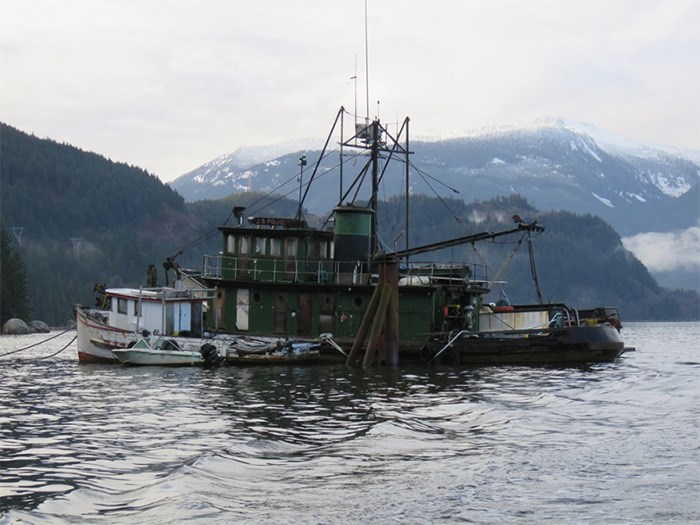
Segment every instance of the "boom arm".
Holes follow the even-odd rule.
[[[517,227],[495,232],[484,232],[424,245],[395,252],[386,254],[385,258],[393,257],[398,258],[410,257],[415,255],[450,247],[485,240],[491,239],[510,234],[524,231],[533,232],[543,232],[545,228],[534,221],[531,223],[525,223],[517,215],[512,218],[517,223]]]

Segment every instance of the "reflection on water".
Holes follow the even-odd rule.
[[[565,521],[633,523],[700,520],[698,458],[698,324],[627,324],[625,342],[639,349],[614,363],[574,368],[489,367],[466,369],[414,367],[365,371],[342,366],[200,369],[77,365],[73,349],[48,360],[37,359],[66,345],[62,335],[46,347],[0,358],[0,517],[0,524],[18,521],[159,523],[185,520],[198,522],[411,523],[467,521],[471,523]],[[29,344],[26,338],[0,338],[1,353]]]

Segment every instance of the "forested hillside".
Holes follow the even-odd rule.
[[[245,216],[258,215],[291,217],[296,213],[297,203],[283,198],[254,193],[236,194],[220,200],[185,204],[180,196],[154,176],[138,168],[114,162],[99,155],[25,134],[4,124],[0,130],[0,203],[5,232],[4,248],[9,240],[25,268],[31,294],[32,317],[56,326],[72,319],[72,304],[93,302],[92,286],[98,281],[113,286],[136,286],[145,284],[148,264],[155,264],[160,271],[160,283],[164,282],[162,263],[170,255],[176,255],[181,266],[200,269],[203,255],[218,253],[222,246],[216,227],[231,219],[233,206],[246,206]],[[519,214],[525,221],[537,220],[545,226],[545,232],[534,237],[534,253],[543,299],[552,302],[564,301],[580,307],[599,305],[620,305],[625,320],[697,319],[700,311],[697,292],[673,292],[660,288],[638,260],[623,248],[617,233],[600,218],[560,212],[540,213],[522,198],[513,196],[469,205],[458,199],[440,199],[415,194],[410,201],[411,223],[408,234],[412,246],[488,230],[511,228],[513,214]],[[503,289],[513,303],[536,300],[526,240],[514,238],[457,247],[435,254],[443,261],[470,261],[487,265],[491,279],[509,282]],[[379,205],[380,237],[388,249],[405,247],[405,207],[397,198]],[[10,278],[3,272],[1,287],[4,299]],[[494,284],[494,301],[501,292],[501,284]]]
[[[514,226],[512,217],[517,214],[528,222],[535,220],[545,227],[545,231],[532,237],[536,273],[544,302],[564,302],[581,308],[596,306],[619,306],[626,320],[697,320],[700,312],[699,294],[692,291],[672,291],[659,287],[644,265],[630,252],[623,247],[620,237],[608,224],[598,217],[561,212],[539,212],[520,196],[503,197],[468,205],[457,199],[440,200],[417,195],[410,203],[412,229],[409,233],[412,245],[422,245],[440,240],[482,232],[504,230]],[[487,265],[489,278],[498,281],[492,288],[491,301],[497,301],[504,292],[513,303],[533,302],[537,300],[527,241],[520,233],[509,237],[447,249],[434,254],[443,262],[466,260]],[[385,211],[379,214],[384,242],[394,239],[403,228],[405,210],[399,200],[393,198]]]
[[[181,241],[177,231],[192,224],[182,198],[157,178],[138,168],[110,161],[102,156],[49,140],[36,138],[3,124],[0,129],[0,200],[3,222],[16,236],[15,243],[27,269],[34,317],[52,324],[63,324],[72,318],[72,303],[92,301],[92,288],[95,282],[108,282],[113,285],[132,284],[145,269],[146,262],[158,262]]]
[[[17,250],[12,236],[6,229],[4,224],[0,220],[0,283],[3,283],[0,287],[0,327],[7,321],[12,318],[28,319],[31,309],[29,302],[29,294],[26,271],[23,261]]]

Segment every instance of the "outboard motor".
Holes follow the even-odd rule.
[[[201,346],[200,351],[205,363],[205,368],[215,368],[220,366],[224,361],[224,357],[219,354],[217,349],[214,345],[209,343],[206,343]]]

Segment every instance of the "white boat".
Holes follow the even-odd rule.
[[[217,289],[206,289],[190,277],[176,281],[175,287],[133,288],[117,288],[95,287],[99,294],[97,307],[76,305],[78,359],[80,363],[121,363],[145,365],[212,365],[224,360],[256,364],[318,360],[318,341],[303,342],[283,337],[252,337],[248,335],[209,333],[206,329],[206,302],[215,299]]]
[[[191,366],[201,366],[205,365],[205,359],[200,351],[188,350],[183,350],[173,338],[158,337],[152,340],[145,338],[140,339],[131,348],[121,348],[112,350],[113,355],[120,363],[130,365]]]
[[[177,280],[175,287],[135,288],[95,288],[99,292],[98,305],[94,307],[76,305],[77,339],[78,358],[80,363],[118,363],[112,350],[132,346],[146,334],[164,335],[176,339],[180,347],[193,346],[192,350],[197,350],[206,340],[204,326],[205,303],[212,298],[215,290],[204,288],[193,280]]]

